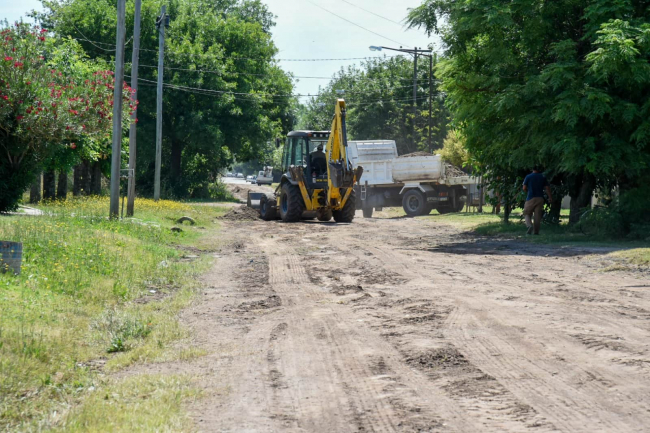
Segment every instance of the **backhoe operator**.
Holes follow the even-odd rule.
[[[310,160],[312,171],[315,172],[316,176],[321,176],[327,172],[326,156],[323,150],[323,144],[318,144],[316,148],[310,155]]]

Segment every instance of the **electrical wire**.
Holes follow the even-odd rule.
[[[274,97],[313,97],[322,95],[279,95],[259,93],[250,93],[223,91],[219,91],[208,89],[195,88],[164,83],[163,84],[164,87],[172,90],[176,90],[194,94],[213,96],[217,95],[222,96],[232,96],[233,100],[263,102],[257,96],[264,95]],[[348,107],[358,107],[381,103],[388,103],[400,105],[412,105],[413,98],[408,98],[388,99],[384,98],[370,101],[360,101],[356,102],[354,98],[350,99],[346,99]],[[138,82],[151,87],[155,87],[157,83],[154,81],[139,78]],[[425,96],[421,97],[417,97],[416,101],[429,99]]]
[[[408,45],[387,37],[364,27],[337,14],[315,3],[310,0],[304,0],[307,2],[341,19],[349,23],[366,31],[382,38],[398,44],[404,46]]]
[[[350,2],[346,0],[340,0],[343,2],[357,8],[362,10],[375,16],[390,22],[398,25],[404,29],[405,28],[403,24],[385,17],[355,4]],[[408,28],[404,30],[412,30],[414,29]]]

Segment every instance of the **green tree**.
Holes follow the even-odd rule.
[[[163,191],[176,196],[184,196],[202,191],[217,177],[219,171],[236,160],[244,161],[263,157],[265,142],[292,128],[292,80],[278,65],[274,58],[277,52],[270,33],[274,24],[272,15],[261,1],[247,0],[172,0],[167,3],[171,22],[166,36],[163,112]],[[143,0],[142,19],[138,121],[138,186],[140,193],[153,190],[154,151],[155,147],[157,57],[158,43],[155,22],[160,6],[159,1]],[[112,45],[115,40],[115,2],[110,0],[43,0],[46,12],[37,16],[44,23],[50,24],[57,33],[78,38],[91,57],[110,60],[114,54]],[[127,2],[127,41],[131,38],[133,23],[133,2]],[[130,57],[127,47],[127,62]]]
[[[299,129],[330,129],[334,104],[337,98],[345,98],[348,108],[347,122],[350,137],[356,139],[394,139],[401,154],[420,150],[432,151],[442,147],[442,142],[447,132],[448,115],[444,105],[443,95],[434,87],[433,111],[432,146],[428,147],[429,93],[428,64],[420,63],[418,67],[418,96],[415,117],[412,109],[413,75],[413,61],[403,56],[368,60],[360,65],[341,70],[325,88],[320,91],[318,97],[312,99],[299,110]],[[434,86],[438,84],[434,79]],[[415,131],[413,126],[415,120]]]
[[[648,141],[650,137],[650,67],[648,63],[650,51],[650,10],[645,1],[635,0],[558,0],[550,2],[519,0],[504,2],[493,0],[427,0],[409,14],[409,25],[424,28],[429,34],[436,32],[442,37],[447,57],[438,69],[456,125],[466,138],[468,148],[484,171],[494,182],[519,177],[537,163],[545,166],[553,182],[567,187],[571,197],[571,221],[577,221],[581,208],[587,206],[595,188],[611,189],[616,184],[623,190],[641,187],[640,175],[647,171],[650,160]]]
[[[440,153],[443,159],[453,165],[460,167],[465,167],[468,162],[469,164],[469,154],[466,149],[464,139],[458,131],[451,129],[453,130],[449,130],[447,137],[444,140],[442,149]]]
[[[54,40],[48,37],[47,31],[24,24],[17,23],[0,31],[2,39],[0,67],[0,187],[0,213],[15,208],[22,194],[46,162],[57,160],[62,161],[69,159],[74,152],[81,152],[78,142],[81,137],[99,141],[110,135],[112,120],[113,77],[111,72],[97,70],[96,65],[88,63],[83,57],[82,52],[74,41]],[[124,98],[129,99],[130,88],[124,87]],[[89,154],[93,149],[83,149]]]

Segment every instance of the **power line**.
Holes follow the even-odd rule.
[[[214,74],[220,76],[233,75],[256,76],[268,77],[271,74],[258,74],[238,72],[227,72],[211,70],[199,69],[180,68],[174,67],[164,67],[164,69],[169,70],[204,73]],[[335,80],[335,77],[323,77],[301,76],[292,76],[292,78],[307,79],[320,79]],[[139,65],[139,67],[151,68],[155,69],[158,66],[150,65]],[[396,78],[396,80],[403,81],[412,81],[412,78]],[[385,80],[377,79],[368,79],[368,81],[377,82],[382,82]],[[410,85],[409,86],[395,87],[390,88],[392,89],[411,87]]]
[[[398,44],[402,46],[406,46],[408,45],[382,35],[378,33],[368,29],[341,16],[315,3],[310,0],[304,0],[311,4],[347,22],[366,31],[382,38]]]
[[[200,94],[213,96],[217,95],[222,96],[231,96],[236,100],[261,102],[258,96],[283,97],[315,97],[322,96],[322,94],[282,94],[256,93],[236,92],[197,88],[190,87],[171,84],[162,84],[167,88],[195,94]],[[389,99],[385,98],[369,101],[364,101],[354,102],[354,98],[346,98],[350,105],[359,106],[368,105],[378,103],[403,103],[412,102],[413,98],[409,97],[407,98]],[[153,86],[157,83],[155,81],[139,78],[138,82],[142,81],[146,85]],[[363,95],[368,93],[350,93],[347,95]],[[416,98],[418,100],[424,100],[428,98],[424,96]]]
[[[390,22],[398,25],[403,28],[405,28],[403,24],[385,17],[362,7],[352,3],[346,0],[340,0],[343,2],[359,9]],[[414,29],[406,28],[406,30],[412,30]]]

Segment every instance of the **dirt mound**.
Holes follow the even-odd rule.
[[[225,214],[217,219],[223,220],[232,221],[254,221],[259,219],[259,215],[258,211],[252,208],[243,205],[238,207],[233,208]]]
[[[242,311],[249,311],[274,308],[281,306],[282,302],[280,297],[276,295],[272,295],[267,298],[262,300],[249,302],[245,302],[239,305],[238,309]]]
[[[433,156],[433,154],[431,153],[420,151],[417,152],[415,152],[403,155],[398,156],[398,158],[421,157],[424,156]]]
[[[467,176],[467,173],[464,172],[459,168],[449,163],[445,163],[445,168],[447,177],[452,177]]]

